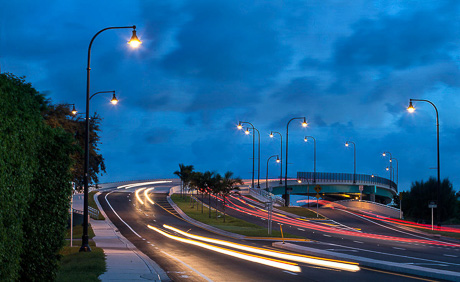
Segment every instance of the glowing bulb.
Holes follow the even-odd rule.
[[[240,131],[243,127],[241,123],[240,122],[237,126],[237,127]]]
[[[386,153],[384,153],[381,155],[385,157],[386,155]]]
[[[389,167],[386,167],[386,170],[389,171]]]
[[[114,93],[112,98],[110,102],[114,105],[116,105],[118,103],[118,99],[116,98],[115,93]]]
[[[412,101],[410,101],[410,103],[407,109],[407,111],[410,113],[412,113],[416,110],[415,109],[412,104]]]
[[[280,159],[278,157],[276,160],[277,163],[280,163]]]
[[[269,138],[273,138],[274,136],[272,132],[271,132],[269,136],[271,137]]]
[[[308,141],[306,136],[304,139],[305,143],[306,142]]]
[[[298,183],[301,183],[303,181],[299,180],[298,179]]]
[[[349,145],[348,141],[347,143],[346,141],[345,146],[348,147]]]
[[[303,123],[302,121],[302,126],[305,127],[309,126],[308,125],[306,121],[304,121]]]
[[[136,30],[134,28],[133,33],[131,38],[128,42],[128,44],[133,48],[137,48],[142,43],[139,39],[136,34]]]
[[[73,105],[73,107],[72,112],[71,110],[72,115],[76,115],[77,114],[77,110],[75,109],[75,105]]]
[[[249,129],[246,129],[245,134],[247,135],[251,134],[250,133]]]

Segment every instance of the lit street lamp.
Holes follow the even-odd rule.
[[[353,183],[356,183],[356,146],[354,142],[350,141],[346,141],[345,146],[348,147],[350,143],[353,144],[354,152],[354,170],[353,179]]]
[[[254,132],[255,130],[258,134],[258,183],[257,188],[260,188],[260,132],[256,129],[252,123],[248,122],[241,122],[241,120],[238,124],[237,128],[242,130],[243,126],[241,125],[245,124],[249,124],[253,130]],[[255,159],[255,136],[253,133],[253,162],[252,181],[252,188],[254,188],[254,177],[255,167],[254,163]],[[249,129],[248,127],[245,132],[246,136],[250,134]]]
[[[305,117],[295,117],[297,118],[293,118],[288,121],[286,129],[286,141],[285,168],[285,194],[284,192],[285,204],[287,206],[289,206],[290,201],[288,191],[287,183],[288,165],[288,131],[290,122],[296,119],[301,119],[303,120],[302,125],[303,127],[307,127],[308,125]]]
[[[86,101],[86,115],[85,146],[84,174],[84,205],[83,227],[82,244],[79,252],[90,252],[91,250],[88,240],[88,193],[89,171],[89,125],[90,99],[90,69],[91,48],[94,41],[97,36],[104,31],[112,29],[133,29],[133,33],[131,39],[128,43],[134,48],[138,47],[141,43],[136,34],[136,27],[134,24],[133,26],[113,27],[104,28],[95,34],[92,38],[88,47],[87,68]]]
[[[280,160],[278,155],[272,155],[272,156],[268,158],[267,162],[266,177],[266,188],[268,191],[268,173],[269,175],[268,171],[269,173],[269,161],[272,157],[276,157],[276,162],[279,163],[280,163]]]
[[[305,136],[304,141],[307,142],[309,137],[310,138],[313,139],[314,143],[314,176],[313,183],[316,183],[316,141],[314,137],[310,136]]]
[[[283,159],[283,145],[282,134],[278,132],[274,131],[271,131],[270,136],[270,138],[273,138],[274,136],[273,132],[274,133],[279,134],[281,143],[280,152],[280,180],[279,184],[282,184],[282,175],[283,167],[282,163]]]
[[[440,181],[440,159],[439,138],[439,117],[437,108],[434,103],[428,100],[420,99],[410,99],[410,103],[407,109],[407,111],[411,113],[415,112],[415,108],[412,103],[414,101],[426,102],[431,104],[434,108],[436,113],[436,120],[437,140],[437,204],[440,205],[441,196],[440,189],[441,184]],[[439,207],[437,210],[437,223],[439,227],[441,224],[441,211],[440,213],[441,208]]]
[[[389,155],[390,159],[390,169],[385,169],[388,171],[390,171],[390,180],[393,181],[394,181],[394,176],[393,174],[394,170],[392,170],[392,154],[389,152],[383,152],[382,155],[384,157],[387,155]]]

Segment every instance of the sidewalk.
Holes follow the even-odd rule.
[[[140,251],[120,233],[108,218],[97,200],[98,192],[94,197],[100,211],[107,220],[90,220],[92,228],[95,234],[94,240],[97,246],[103,249],[106,256],[106,261],[107,271],[98,278],[102,281],[143,281],[147,280],[154,281],[171,281],[166,273],[152,260]]]

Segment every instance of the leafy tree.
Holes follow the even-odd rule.
[[[181,194],[183,194],[183,190],[189,187],[190,182],[192,179],[192,174],[194,169],[193,165],[191,165],[185,166],[184,164],[180,163],[179,166],[179,170],[175,171],[174,174],[178,176],[181,180]]]
[[[86,127],[85,118],[76,116],[72,114],[68,104],[60,104],[56,105],[49,105],[41,112],[47,124],[53,128],[62,128],[67,132],[74,136],[74,142],[78,145],[80,149],[71,154],[73,160],[72,175],[73,181],[80,190],[84,183],[84,157],[85,135]],[[98,183],[98,174],[106,171],[106,169],[103,156],[99,152],[98,144],[100,143],[100,124],[102,120],[96,112],[90,119],[89,173],[89,183]]]
[[[412,184],[409,192],[403,192],[402,208],[406,216],[410,217],[416,220],[421,220],[427,222],[431,221],[431,209],[428,208],[428,204],[432,201],[436,201],[437,190],[437,180],[431,176],[428,181],[424,182],[423,180],[419,182],[417,181]],[[448,179],[444,179],[441,183],[440,190],[441,195],[440,199],[441,203],[437,203],[437,212],[441,212],[441,222],[453,217],[454,216],[456,200],[452,184]]]

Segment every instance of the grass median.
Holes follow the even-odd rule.
[[[88,194],[88,205],[93,208],[99,210],[99,209],[94,199],[94,194],[95,194],[99,191],[93,191]],[[99,211],[99,215],[97,219],[95,220],[105,220],[104,216]]]
[[[177,194],[175,194],[170,197],[178,206],[185,213],[190,217],[203,223],[226,231],[250,237],[281,237],[278,224],[273,223],[272,235],[268,235],[267,226],[263,227],[237,218],[226,215],[226,222],[223,221],[223,215],[219,212],[217,219],[215,209],[211,209],[211,218],[209,218],[209,209],[205,206],[202,213],[200,203],[198,210],[195,202],[193,207],[191,208],[189,195],[184,198]],[[288,233],[284,233],[284,237],[289,238],[303,238],[305,237],[296,236]]]

